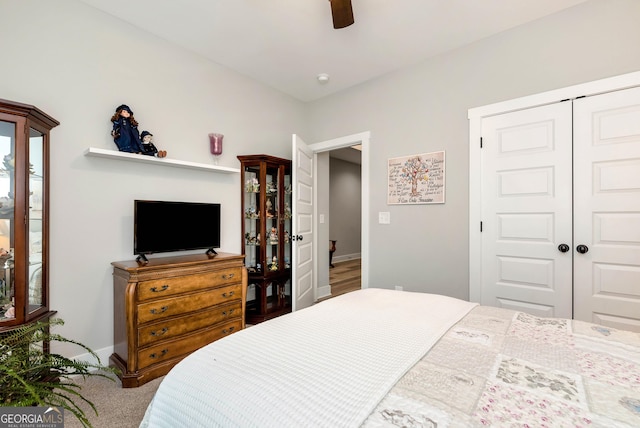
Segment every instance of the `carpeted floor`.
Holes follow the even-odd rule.
[[[138,427],[144,416],[146,409],[163,378],[156,379],[136,388],[122,388],[119,380],[116,376],[114,381],[100,377],[94,376],[84,380],[80,378],[77,382],[82,386],[81,394],[95,405],[98,412],[97,417],[88,404],[83,403],[82,407],[89,420],[94,428],[131,428]],[[65,410],[65,428],[81,428],[82,424],[74,415]]]

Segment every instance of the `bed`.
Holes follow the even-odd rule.
[[[140,426],[145,428],[210,427],[464,427],[478,426],[537,427],[640,427],[640,334],[573,320],[537,317],[520,312],[480,305],[440,295],[364,288],[245,329],[204,347],[184,359],[163,379]]]

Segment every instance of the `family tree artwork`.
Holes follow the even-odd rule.
[[[445,187],[445,151],[435,152],[388,159],[388,204],[429,204],[444,203]]]

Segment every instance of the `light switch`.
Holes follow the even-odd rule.
[[[379,212],[379,224],[390,224],[390,212]]]
[[[324,214],[320,214],[319,216],[319,220],[320,224],[324,224],[325,222],[325,218]]]

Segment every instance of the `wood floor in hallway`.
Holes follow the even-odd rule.
[[[331,268],[329,274],[330,278],[331,292],[332,297],[352,291],[357,290],[361,288],[361,259],[358,258],[340,262],[334,262],[335,267]]]

